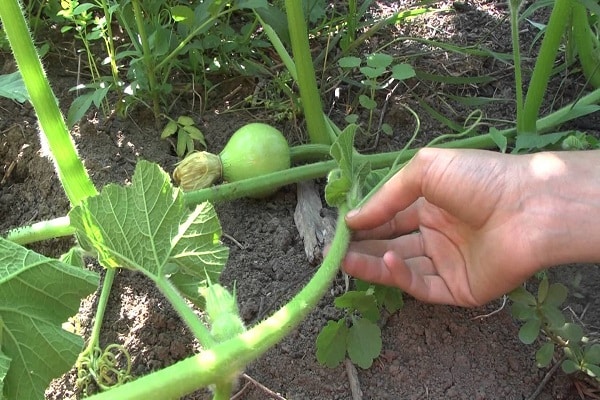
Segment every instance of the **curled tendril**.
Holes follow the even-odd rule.
[[[77,363],[77,386],[87,395],[90,384],[95,384],[102,391],[121,385],[132,379],[131,374],[131,357],[124,346],[117,344],[111,344],[103,350],[99,347],[94,347],[87,351],[81,353]],[[124,358],[125,365],[123,369],[119,367],[119,358]]]

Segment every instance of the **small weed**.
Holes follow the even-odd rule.
[[[415,76],[415,71],[410,65],[402,63],[395,65],[393,57],[387,54],[379,53],[374,53],[362,58],[350,56],[341,58],[338,62],[339,66],[344,70],[351,72],[358,72],[360,76],[360,81],[353,80],[352,83],[360,88],[360,93],[358,97],[358,101],[361,107],[369,112],[368,122],[364,131],[368,133],[372,133],[374,112],[378,105],[375,94],[379,91],[391,88],[393,84]],[[351,123],[357,123],[359,119],[359,115],[355,112],[346,116],[346,122]],[[392,135],[392,127],[388,124],[382,124],[381,129],[386,135]]]
[[[541,368],[547,367],[552,361],[556,350],[562,350],[565,357],[561,365],[564,372],[568,374],[581,371],[596,379],[600,378],[600,345],[584,335],[584,331],[580,325],[566,321],[560,307],[567,297],[568,291],[564,285],[557,283],[550,284],[546,276],[540,282],[536,296],[529,292],[524,287],[520,287],[512,292],[509,296],[513,301],[512,312],[513,316],[526,323],[519,329],[519,339],[525,344],[533,344],[540,336],[545,343],[536,351],[536,365]]]
[[[195,142],[199,143],[203,149],[206,149],[207,145],[202,131],[196,127],[193,119],[188,116],[180,116],[176,121],[169,118],[169,121],[164,128],[161,134],[161,139],[165,139],[176,134],[177,138],[175,148],[176,154],[181,158],[195,150]]]
[[[376,285],[372,285],[362,282],[358,282],[356,291],[349,291],[335,299],[334,303],[335,307],[344,310],[344,316],[336,321],[330,320],[317,337],[317,358],[320,363],[332,368],[338,366],[345,358],[347,353],[353,363],[365,369],[370,368],[374,359],[378,358],[382,348],[381,331],[377,323],[381,316],[381,310],[385,308],[388,312],[393,313],[400,309],[403,305],[402,295],[400,289]]]

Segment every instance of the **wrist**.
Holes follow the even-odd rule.
[[[529,238],[539,263],[535,266],[536,270],[563,264],[585,262],[600,262],[600,151],[580,151],[578,152],[555,152],[539,153],[528,156],[526,170],[529,178],[523,183],[529,187],[524,187],[524,210],[532,234]]]

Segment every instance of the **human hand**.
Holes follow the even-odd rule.
[[[348,274],[367,281],[398,287],[418,299],[429,302],[467,306],[481,305],[510,291],[553,260],[562,261],[560,254],[552,259],[546,257],[547,247],[551,242],[544,239],[545,231],[556,224],[555,206],[561,201],[546,192],[553,179],[564,179],[564,163],[555,156],[517,156],[477,150],[447,150],[427,148],[421,150],[410,162],[365,203],[357,213],[351,211],[346,218],[348,226],[355,232],[342,266]]]

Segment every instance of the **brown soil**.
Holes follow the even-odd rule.
[[[488,317],[481,317],[501,307],[501,299],[476,309],[427,305],[406,297],[403,309],[388,317],[383,327],[383,355],[367,370],[358,370],[358,380],[365,399],[525,399],[535,392],[548,370],[535,368],[534,355],[537,346],[523,346],[517,338],[518,326],[506,308]],[[296,201],[295,187],[289,185],[267,200],[242,199],[216,205],[231,254],[221,281],[236,285],[242,316],[248,324],[269,314],[299,290],[316,268],[307,261],[293,218]],[[0,98],[0,178],[0,231],[67,214],[69,206],[50,162],[40,150],[35,116],[31,107]],[[176,362],[197,351],[197,343],[156,288],[140,274],[120,270],[116,277],[102,331],[102,344],[122,343],[133,357],[133,375],[139,376]],[[378,150],[399,149],[412,133],[414,122],[400,104],[412,106],[420,115],[424,142],[447,130],[418,106],[420,97],[455,120],[465,119],[465,108],[457,104],[444,105],[441,91],[459,94],[514,98],[511,68],[492,59],[454,55],[400,40],[385,51],[404,58],[422,70],[460,76],[488,74],[498,78],[488,85],[458,87],[414,81],[396,91],[388,101],[384,120],[394,127],[394,137],[381,136]],[[349,380],[345,368],[328,369],[319,365],[315,357],[315,337],[328,319],[338,316],[332,302],[342,283],[341,276],[316,310],[292,334],[248,367],[245,373],[286,399],[351,399]],[[171,173],[177,160],[169,143],[160,139],[149,112],[139,108],[124,119],[110,118],[91,112],[73,132],[81,156],[98,188],[110,182],[129,183],[137,159],[143,158],[157,163]],[[409,34],[466,44],[482,42],[496,51],[510,51],[510,37],[505,7],[493,1],[480,0],[474,2],[440,5],[449,11],[428,16],[422,23],[393,27],[368,42],[365,51],[371,51],[396,36]],[[600,283],[597,265],[564,267],[553,271],[553,279],[560,280],[571,288],[566,314],[580,319],[588,332],[600,332],[600,300],[596,294]],[[258,117],[246,111],[227,112],[221,99],[211,98],[206,112],[199,111],[191,96],[178,99],[177,111],[194,118],[206,136],[210,150],[218,153],[234,130]],[[71,56],[74,44],[55,41],[56,50],[45,59],[50,79],[63,107],[71,103],[77,70],[77,59]],[[578,399],[573,380],[558,370],[543,387],[538,399]],[[74,385],[75,375],[73,370],[50,385],[46,399],[79,399]],[[555,94],[554,108],[570,100],[581,90],[581,79],[573,79],[565,86],[558,76],[549,93]],[[79,318],[84,336],[90,332],[97,293],[82,302]],[[55,257],[74,244],[70,238],[32,245],[31,248]],[[514,121],[512,102],[484,108],[485,116]],[[267,392],[242,380],[243,392],[238,399],[270,399]],[[332,117],[340,121],[346,109],[343,99],[333,103],[332,91],[326,94],[326,107],[332,106]],[[292,143],[302,136],[302,121],[280,123]],[[597,135],[597,118],[578,122]],[[205,390],[186,396],[189,400],[211,398]],[[342,98],[351,97],[351,87],[341,82]],[[536,32],[524,23],[524,38],[532,38]],[[374,139],[362,136],[360,146],[369,147]],[[8,54],[1,54],[3,65],[11,62]],[[268,110],[257,119],[269,122]],[[376,6],[373,12],[386,12],[386,6]]]

